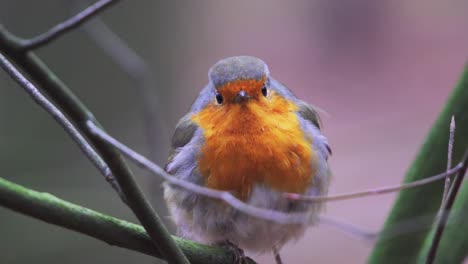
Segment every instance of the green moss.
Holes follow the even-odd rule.
[[[51,224],[60,226],[101,240],[109,244],[137,251],[160,258],[162,256],[153,245],[151,240],[142,226],[109,216],[92,210],[60,199],[48,193],[43,193],[32,190],[0,178],[0,205],[18,212],[44,221]],[[214,263],[232,263],[233,257],[230,253],[223,248],[205,245],[182,239],[177,237],[173,237],[178,246],[180,247],[192,264]]]

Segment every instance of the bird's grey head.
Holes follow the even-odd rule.
[[[229,57],[221,60],[214,64],[209,71],[209,79],[216,89],[221,87],[227,83],[238,80],[260,80],[264,78],[268,79],[269,75],[269,71],[267,66],[265,62],[258,58],[250,56],[237,56],[235,57]]]

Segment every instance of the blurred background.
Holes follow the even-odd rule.
[[[468,25],[468,1],[448,0],[377,1],[369,0],[335,1],[324,0],[270,1],[147,1],[123,1],[104,12],[101,18],[130,47],[145,59],[153,81],[152,88],[142,93],[137,83],[100,48],[87,32],[79,28],[36,52],[94,113],[112,135],[163,165],[168,152],[171,133],[178,119],[183,115],[206,82],[209,67],[223,57],[238,55],[253,55],[266,60],[274,77],[289,86],[299,97],[324,109],[324,132],[329,139],[334,154],[330,160],[334,175],[330,194],[399,183],[458,78],[468,57],[468,35],[464,34]],[[13,82],[4,73],[0,73],[0,162],[2,177],[36,190],[51,193],[63,199],[121,218],[135,222],[135,218],[60,127]],[[0,263],[7,263],[156,263],[152,257],[111,246],[91,238],[0,208]],[[291,263],[364,263],[372,248],[372,243],[362,241],[327,226],[319,226],[309,229],[302,239],[285,247],[282,251],[284,262]],[[21,37],[33,37],[71,15],[73,1],[45,0],[41,1],[1,0],[0,5],[0,23]],[[395,197],[389,195],[329,203],[326,214],[376,231],[380,229]],[[158,180],[139,169],[135,169],[139,181],[161,215],[167,216]],[[272,263],[271,255],[253,256],[260,263]],[[150,101],[148,116],[143,103]],[[155,117],[156,127],[148,126]]]

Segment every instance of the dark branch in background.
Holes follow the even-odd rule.
[[[113,4],[115,4],[120,0],[101,0],[96,2],[79,13],[72,17],[58,24],[50,29],[46,32],[42,34],[30,39],[22,40],[20,50],[26,51],[35,49],[45,45],[64,34],[73,29],[77,27],[102,11]]]
[[[50,114],[69,135],[85,155],[101,173],[112,187],[118,194],[122,200],[126,203],[126,199],[107,165],[83,137],[66,117],[35,88],[33,84],[32,84],[13,67],[4,56],[0,52],[0,67],[4,69],[10,76],[16,82],[32,97],[34,101]]]
[[[426,261],[427,264],[433,263],[437,254],[438,247],[447,223],[452,208],[459,190],[462,183],[467,170],[468,164],[468,152],[466,152],[462,160],[463,164],[462,168],[456,175],[453,181],[452,186],[449,191],[441,211],[441,214],[439,218],[437,218],[435,233],[433,237],[432,242]]]
[[[161,145],[157,138],[165,139],[170,138],[167,129],[167,125],[161,111],[157,107],[161,105],[158,99],[156,92],[157,86],[150,68],[144,59],[136,52],[122,39],[98,17],[87,24],[83,25],[83,29],[94,43],[120,68],[128,75],[135,84],[135,90],[142,102],[140,106],[143,120],[144,131],[149,153],[148,156],[151,160],[155,161],[159,160],[157,148],[156,147]],[[86,1],[80,1],[68,0],[73,3],[74,9],[82,8],[86,3]]]
[[[84,234],[102,241],[114,246],[125,248],[160,258],[163,257],[160,250],[156,247],[142,226],[127,222],[60,199],[50,194],[34,191],[0,178],[0,205],[20,213],[24,214],[51,224],[59,226]],[[234,264],[234,255],[230,252],[220,247],[216,247],[204,245],[175,237],[173,238],[192,264]],[[255,264],[250,258],[246,264]]]
[[[34,54],[29,50],[25,48],[23,41],[10,33],[4,28],[0,26],[0,52],[4,52],[7,55],[29,75],[55,102],[60,110],[64,112],[75,124],[80,132],[88,137],[97,152],[108,165],[119,184],[123,193],[127,200],[129,206],[135,215],[145,228],[155,244],[159,248],[165,259],[171,263],[189,263],[185,256],[175,243],[159,217],[153,209],[134,179],[134,176],[117,151],[103,143],[91,133],[87,130],[86,122],[91,121],[99,125],[99,124],[92,114],[61,80]],[[85,21],[87,17],[80,16],[76,25],[81,21]],[[96,12],[89,12],[88,16],[96,14]]]

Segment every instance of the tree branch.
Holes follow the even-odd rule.
[[[142,226],[109,216],[92,210],[60,199],[50,194],[38,192],[24,187],[0,178],[0,205],[20,213],[24,214],[51,224],[63,227],[92,237],[112,245],[132,250],[160,258],[163,256],[151,240]],[[209,246],[182,239],[177,237],[173,237],[176,242],[185,254],[192,264],[225,264],[234,263],[234,255],[229,251],[220,247]],[[249,260],[248,264],[254,264],[253,260]]]
[[[113,63],[117,65],[122,71],[126,73],[135,84],[135,90],[141,99],[140,105],[143,122],[145,136],[148,148],[148,156],[151,160],[156,161],[167,157],[160,157],[157,147],[161,145],[160,140],[166,139],[170,136],[167,123],[164,117],[159,98],[155,93],[157,90],[157,85],[150,67],[144,59],[121,38],[101,19],[97,17],[90,23],[85,24],[82,28],[101,51],[109,57]],[[77,10],[81,9],[83,5],[86,1],[75,1],[72,3],[79,2],[73,5]]]
[[[17,48],[22,46],[17,37],[0,27],[0,52],[4,52],[27,73],[41,88],[45,90],[63,112],[68,115],[78,128],[81,133],[87,136],[95,148],[97,152],[108,165],[119,184],[128,202],[129,206],[135,215],[145,228],[166,259],[172,263],[188,263],[188,261],[172,239],[169,233],[135,181],[132,173],[118,152],[111,147],[103,143],[90,132],[86,125],[86,121],[92,120],[94,123],[99,124],[92,114],[61,80],[32,52],[24,52]]]
[[[83,137],[66,117],[36,89],[33,84],[28,81],[21,73],[17,71],[11,63],[0,53],[0,67],[4,69],[14,81],[16,81],[32,98],[39,105],[52,116],[69,135],[85,155],[101,173],[107,181],[125,203],[127,202],[125,197],[122,192],[120,187],[113,176],[108,166]]]
[[[117,3],[120,0],[101,0],[96,2],[79,13],[72,17],[58,24],[50,29],[44,33],[30,39],[26,39],[21,41],[21,46],[20,50],[25,51],[36,49],[47,44],[57,38],[82,24],[113,4]]]
[[[459,189],[462,183],[467,170],[468,164],[468,150],[463,158],[463,166],[461,170],[457,173],[453,181],[452,186],[449,191],[443,206],[440,211],[440,216],[436,220],[436,227],[435,231],[429,251],[427,256],[426,263],[430,264],[434,262],[437,252],[438,247],[443,234],[452,208]]]

